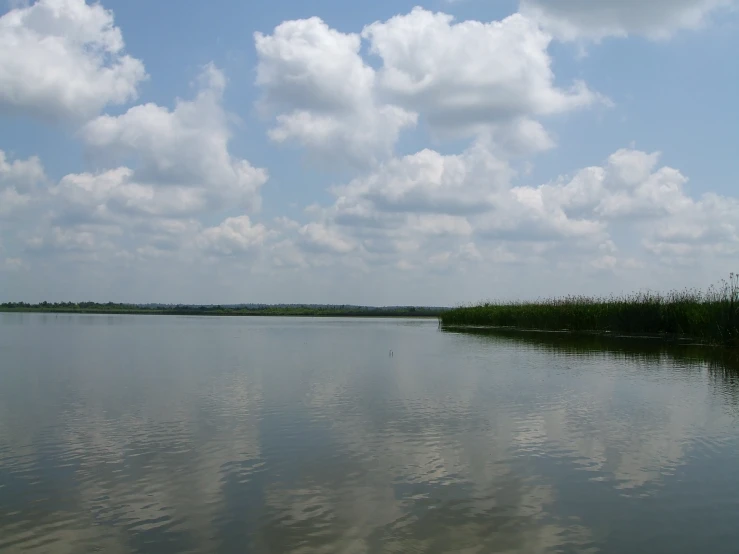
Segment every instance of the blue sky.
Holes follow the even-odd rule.
[[[0,10],[0,299],[198,302],[313,302],[383,304],[453,304],[491,298],[512,299],[574,293],[602,294],[690,286],[706,287],[735,269],[739,243],[736,152],[739,141],[739,64],[739,4],[732,0],[655,0],[651,2],[564,0],[393,2],[366,3],[277,1],[264,5],[227,0],[211,3],[121,1],[44,0],[6,3]]]

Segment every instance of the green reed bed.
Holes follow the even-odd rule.
[[[439,318],[442,326],[483,326],[554,331],[589,332],[604,332],[628,335],[647,335],[692,340],[712,344],[739,347],[739,274],[731,274],[728,280],[705,291],[692,290],[674,291],[665,294],[646,292],[620,297],[595,298],[572,296],[529,302],[496,303],[489,302],[478,305],[455,308],[441,314]]]

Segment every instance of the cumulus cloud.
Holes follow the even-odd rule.
[[[580,169],[574,175],[536,186],[513,186],[514,172],[491,152],[485,143],[476,143],[459,155],[445,155],[429,150],[388,161],[369,174],[333,189],[335,203],[325,208],[313,207],[307,212],[315,221],[302,227],[297,223],[283,230],[294,248],[309,252],[317,246],[304,240],[308,230],[317,237],[331,237],[331,244],[343,246],[330,248],[326,238],[322,252],[333,255],[336,263],[345,263],[348,254],[371,267],[392,265],[401,270],[459,268],[480,264],[491,266],[526,263],[590,268],[599,271],[640,270],[647,266],[646,261],[656,253],[665,258],[696,259],[707,251],[726,257],[739,251],[739,200],[710,194],[695,199],[686,192],[687,177],[674,168],[659,166],[660,154],[625,148],[614,153],[601,165]],[[624,239],[628,228],[642,240],[635,247]]]
[[[736,5],[735,0],[657,0],[635,1],[611,0],[521,0],[520,7],[521,13],[539,23],[542,27],[562,40],[593,39],[598,40],[608,36],[626,36],[632,34],[642,35],[654,39],[667,39],[677,31],[701,28],[711,15],[721,9]]]
[[[261,246],[269,234],[266,227],[261,224],[253,224],[248,216],[228,218],[219,225],[205,229],[199,236],[199,246],[219,254],[230,255],[247,252]]]
[[[518,189],[519,193],[527,195],[551,206],[559,206],[568,214],[590,213],[604,220],[650,218],[678,213],[691,202],[683,190],[688,179],[674,168],[667,167],[657,168],[660,152],[647,153],[631,149],[621,149],[610,156],[604,166],[589,167],[579,171],[571,180],[562,179],[558,182],[541,186],[536,189],[525,187]]]
[[[480,234],[486,237],[512,241],[528,241],[549,242],[563,239],[584,238],[594,239],[601,242],[607,238],[604,224],[596,220],[569,216],[560,206],[545,201],[537,190],[526,187],[517,187],[500,199],[492,216],[482,220],[479,229]]]
[[[473,213],[490,210],[495,192],[508,188],[514,173],[506,161],[501,159],[482,144],[478,142],[460,155],[443,155],[427,148],[415,154],[390,160],[368,176],[355,179],[344,187],[336,187],[338,215],[346,222],[371,217],[375,210],[386,212],[409,212],[455,214]],[[362,209],[371,204],[372,210]]]
[[[36,241],[32,242],[32,245],[40,247],[46,246],[64,250],[79,251],[86,251],[91,252],[100,250],[103,246],[104,239],[102,235],[91,230],[68,228],[64,228],[59,226],[51,227],[50,232],[43,243]],[[109,246],[108,242],[105,246]]]
[[[708,254],[721,257],[733,261],[739,253],[739,198],[726,197],[712,193],[706,193],[698,200],[684,198],[679,208],[654,224],[650,233],[644,238],[644,246],[651,252],[659,256],[665,261],[689,262]]]
[[[604,165],[586,168],[578,172],[571,178],[533,188],[527,187],[519,189],[570,216],[585,214],[604,225],[613,226],[621,223],[635,225],[642,238],[642,245],[648,253],[662,256],[666,261],[695,259],[708,253],[724,256],[735,255],[739,250],[739,199],[710,193],[694,198],[684,189],[688,179],[679,170],[669,167],[658,167],[660,152],[648,153],[630,149],[622,149],[610,156]],[[632,260],[630,264],[636,267],[639,263]]]
[[[255,32],[256,49],[259,58],[256,83],[263,91],[262,107],[268,111],[277,112],[277,125],[269,131],[270,138],[278,143],[294,141],[321,157],[332,158],[339,156],[356,165],[366,165],[389,155],[403,128],[416,125],[416,113],[377,101],[375,90],[375,71],[365,63],[360,54],[361,40],[359,35],[342,33],[329,27],[321,19],[315,17],[305,20],[287,21],[279,25],[270,36]]]
[[[53,120],[69,119],[82,120],[96,116],[107,104],[122,104],[137,98],[137,87],[146,76],[143,62],[124,53],[124,43],[120,29],[114,25],[113,14],[98,4],[89,5],[83,0],[40,0],[30,5],[25,5],[11,10],[0,18],[0,110],[25,113]]]
[[[238,255],[259,249],[270,233],[262,224],[254,224],[244,213],[257,211],[261,205],[260,188],[267,180],[267,172],[232,154],[229,148],[230,131],[228,115],[222,106],[222,96],[226,83],[225,75],[209,64],[200,75],[198,92],[193,100],[178,99],[172,109],[150,103],[136,106],[118,116],[104,115],[87,122],[78,133],[88,150],[90,160],[103,169],[67,174],[37,197],[40,201],[35,227],[27,231],[21,241],[30,252],[40,256],[56,252],[74,253],[78,258],[124,262],[140,259],[176,257],[182,262],[190,263],[207,255]],[[2,158],[0,165],[0,185],[9,179],[14,183],[26,182],[44,175],[37,159],[9,164]],[[228,212],[237,214],[209,227],[204,221]],[[20,190],[17,184],[11,191]]]
[[[475,232],[488,237],[495,236],[512,240],[551,240],[555,238],[592,235],[604,229],[598,222],[570,218],[561,207],[544,202],[536,190],[523,187],[511,187],[515,173],[505,161],[497,157],[485,143],[477,142],[460,155],[442,155],[435,151],[427,150],[389,162],[368,177],[355,180],[346,186],[333,189],[338,197],[332,212],[336,222],[345,226],[358,226],[395,228],[405,227],[430,236],[442,234],[470,235]],[[419,225],[418,215],[426,214],[425,224]],[[436,218],[428,219],[431,214],[436,214]]]
[[[367,175],[332,189],[336,201],[327,208],[313,207],[307,212],[315,220],[301,228],[298,223],[283,230],[296,248],[307,252],[319,250],[345,264],[348,255],[371,267],[390,265],[406,270],[425,267],[437,269],[486,262],[495,264],[517,262],[527,255],[514,255],[509,247],[515,242],[520,254],[522,241],[547,243],[578,240],[588,243],[591,250],[608,237],[602,222],[568,216],[561,207],[546,205],[535,197],[537,191],[511,187],[514,172],[507,163],[496,155],[487,142],[477,141],[460,155],[444,155],[428,149],[386,162]]]
[[[555,87],[550,55],[547,50],[551,39],[534,21],[518,14],[493,22],[466,21],[455,23],[451,15],[415,8],[411,13],[368,25],[361,34],[370,42],[370,50],[383,60],[379,75],[379,86],[383,93],[395,103],[420,112],[432,126],[445,130],[473,129],[484,124],[506,124],[517,119],[559,113],[593,104],[599,97],[579,80],[566,89]]]
[[[345,254],[353,250],[354,246],[347,240],[334,230],[329,228],[319,223],[310,223],[298,229],[298,234],[301,242],[307,249],[340,254]]]
[[[550,148],[554,143],[537,118],[585,107],[606,100],[578,80],[565,88],[556,87],[548,49],[552,37],[531,20],[519,14],[488,23],[476,21],[454,22],[452,16],[416,8],[409,13],[370,24],[359,35],[341,33],[317,18],[284,22],[270,35],[254,34],[259,60],[256,83],[263,90],[262,108],[277,114],[276,125],[268,134],[276,142],[295,141],[312,152],[331,159],[341,157],[361,166],[370,166],[389,157],[402,129],[413,126],[420,115],[439,136],[478,136],[482,134],[510,153],[526,153]],[[361,56],[363,38],[371,54],[382,61],[377,71]]]
[[[94,173],[70,174],[62,178],[58,184],[50,192],[60,202],[59,207],[65,210],[65,215],[104,220],[121,213],[157,216],[181,216],[200,213],[208,208],[208,192],[205,188],[145,183],[141,183],[136,180],[134,171],[126,167],[120,167],[115,169]]]
[[[11,215],[20,208],[28,205],[33,201],[37,186],[46,180],[44,169],[38,157],[31,157],[26,160],[17,160],[9,161],[5,152],[0,149],[0,217],[4,218]]]
[[[147,189],[134,196],[154,196],[156,186],[167,192],[160,193],[166,205],[170,199],[196,210],[233,201],[245,209],[256,209],[259,205],[258,189],[267,181],[267,171],[253,167],[247,160],[235,158],[229,152],[228,145],[230,134],[227,117],[222,105],[222,94],[225,87],[225,75],[212,65],[207,65],[201,76],[201,89],[193,101],[178,100],[173,110],[151,103],[133,107],[121,116],[101,116],[90,122],[82,129],[81,136],[91,150],[102,157],[132,163],[135,167],[126,176],[137,187]]]
[[[152,103],[136,106],[119,116],[104,115],[92,120],[82,128],[80,135],[94,156],[100,159],[129,164],[94,173],[69,174],[51,190],[68,216],[105,219],[117,214],[182,217],[234,207],[244,210],[257,210],[260,204],[259,189],[268,180],[266,171],[252,166],[249,162],[231,155],[228,146],[230,135],[227,118],[221,102],[225,83],[225,76],[210,64],[201,74],[201,89],[193,101],[178,100],[173,110]]]
[[[670,12],[662,0],[628,9],[615,2],[521,0],[521,12],[499,21],[455,21],[451,15],[419,9],[367,25],[358,33],[344,33],[315,18],[283,22],[267,34],[256,33],[258,106],[272,121],[268,134],[273,142],[297,145],[314,159],[348,163],[360,170],[328,189],[333,198],[323,206],[311,205],[303,216],[260,223],[254,219],[268,173],[232,152],[230,120],[223,99],[227,78],[212,64],[204,68],[192,97],[176,100],[171,107],[147,102],[113,114],[99,115],[106,106],[131,101],[144,74],[143,65],[125,53],[122,37],[109,11],[81,0],[42,0],[13,9],[0,18],[0,109],[82,121],[76,137],[82,141],[89,165],[62,177],[50,188],[38,186],[47,181],[39,158],[13,159],[0,150],[0,220],[6,245],[3,259],[22,260],[61,251],[67,257],[133,262],[158,258],[190,265],[217,255],[231,269],[240,263],[273,276],[288,268],[331,271],[335,263],[350,272],[396,271],[412,280],[424,273],[496,271],[514,263],[605,272],[651,268],[655,259],[686,264],[707,254],[728,259],[739,253],[739,199],[712,194],[690,196],[687,177],[677,169],[660,165],[660,154],[622,148],[600,163],[543,184],[527,183],[519,168],[531,162],[531,155],[555,146],[545,125],[548,117],[608,102],[581,81],[562,82],[555,77],[550,49],[553,38],[571,40],[637,33],[657,38],[696,25],[729,1],[676,0]],[[437,145],[401,154],[395,150],[400,137],[421,122],[406,147],[432,135]],[[12,234],[4,232],[27,205],[39,208],[29,219],[39,227]]]

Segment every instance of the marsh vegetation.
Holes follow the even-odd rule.
[[[490,302],[456,308],[443,313],[439,316],[441,324],[446,327],[463,326],[474,326],[553,331],[593,332],[628,335],[657,336],[677,340],[684,340],[735,347],[739,346],[739,274],[731,273],[729,278],[705,291],[690,289],[665,293],[641,292],[624,296],[597,297],[571,296],[528,302]]]

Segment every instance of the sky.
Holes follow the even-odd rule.
[[[739,145],[739,0],[463,0],[347,2],[280,0],[264,3],[222,0],[212,2],[41,0],[34,2],[0,0],[0,301],[92,301],[200,303],[281,302],[388,305],[456,305],[483,300],[511,300],[575,294],[600,295],[691,287],[705,288],[739,269],[739,167],[736,156]]]

